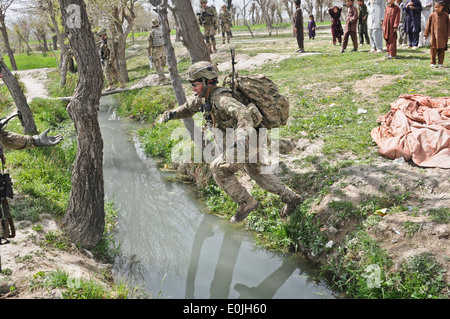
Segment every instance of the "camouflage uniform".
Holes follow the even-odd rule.
[[[222,31],[222,34],[223,44],[225,44],[225,32],[227,36],[227,42],[230,43],[231,35],[231,19],[232,21],[231,13],[227,10],[226,6],[222,6],[224,10],[219,14],[219,19]]]
[[[214,49],[214,52],[217,52],[216,45],[215,37],[217,26],[217,12],[214,6],[206,6],[206,8],[202,7],[199,16],[198,20],[200,25],[204,27],[204,36],[206,44],[210,53],[213,53],[212,48]],[[200,3],[206,3],[208,0],[201,0]]]
[[[248,140],[245,138],[245,162],[243,163],[236,161],[230,162],[225,154],[230,151],[223,147],[224,152],[217,157],[210,165],[210,169],[216,182],[239,206],[238,211],[231,221],[238,222],[244,219],[250,211],[254,210],[258,206],[257,202],[239,182],[235,174],[239,169],[244,168],[248,174],[260,187],[269,192],[277,194],[281,197],[281,201],[287,204],[279,215],[287,215],[293,211],[292,205],[296,205],[301,197],[288,187],[276,176],[270,173],[261,173],[264,166],[260,161],[259,155],[256,161],[250,161],[251,155],[249,152],[250,146]],[[163,122],[172,119],[180,119],[190,117],[203,110],[205,119],[212,119],[212,127],[219,129],[224,137],[223,146],[227,146],[226,139],[226,128],[234,128],[239,136],[239,129],[248,133],[257,132],[254,128],[258,126],[262,117],[256,107],[252,108],[241,103],[232,96],[230,89],[215,86],[209,88],[206,94],[206,98],[201,98],[197,97],[193,100],[182,105],[174,110],[166,112],[163,116]],[[238,154],[238,141],[233,144],[233,154]],[[212,64],[203,61],[195,64],[190,68],[200,65]],[[204,110],[207,102],[211,104],[210,112]]]
[[[166,64],[166,58],[163,45],[162,38],[162,31],[159,27],[159,23],[157,20],[153,20],[152,25],[153,23],[153,28],[150,32],[148,38],[148,54],[158,75],[158,84],[167,84],[167,79],[164,73],[164,68]]]
[[[115,88],[114,83],[117,80],[120,84],[120,88],[124,88],[126,85],[126,83],[122,76],[115,66],[116,60],[116,50],[114,49],[112,41],[108,41],[106,37],[102,38],[103,41],[100,47],[100,53],[102,64],[103,70],[105,74],[106,79],[109,85],[108,90],[111,90]],[[103,29],[96,34],[100,36],[106,35],[106,31]]]
[[[6,132],[8,131],[1,130],[0,133],[0,154],[3,153],[3,148],[18,150],[22,149],[31,148],[35,147],[35,141],[33,137],[28,135],[22,135],[11,132]]]

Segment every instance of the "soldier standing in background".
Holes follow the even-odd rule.
[[[219,15],[219,19],[222,32],[223,45],[224,43],[225,45],[225,34],[226,32],[227,39],[227,43],[230,43],[231,35],[231,28],[232,20],[231,13],[227,10],[227,6],[223,4],[222,8],[223,10]]]
[[[106,90],[112,90],[116,88],[114,84],[117,80],[120,84],[120,88],[125,88],[126,84],[125,80],[123,78],[120,73],[117,69],[115,65],[116,61],[116,52],[114,48],[112,41],[108,41],[106,30],[103,29],[97,32],[97,34],[102,41],[100,48],[100,54],[102,66],[107,81],[109,85]]]
[[[152,21],[152,29],[149,33],[148,40],[148,54],[150,62],[150,68],[154,67],[158,75],[158,84],[163,85],[168,84],[168,80],[165,76],[164,71],[164,67],[166,64],[166,58],[164,50],[162,36],[162,32],[159,21],[156,19]]]
[[[204,36],[206,44],[210,53],[213,53],[213,48],[215,53],[216,51],[217,53],[215,37],[217,25],[217,12],[214,6],[207,6],[207,0],[200,0],[201,8],[201,12],[197,14],[199,15],[198,20],[200,25],[204,27]]]

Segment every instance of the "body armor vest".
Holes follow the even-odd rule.
[[[154,31],[153,29],[153,33],[152,46],[154,47],[163,46],[162,35],[162,30],[160,29],[155,29]]]

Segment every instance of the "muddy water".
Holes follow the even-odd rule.
[[[117,117],[113,108],[106,104],[112,101],[102,98],[99,117],[104,143],[104,174],[106,198],[114,201],[118,214],[118,232],[115,239],[120,243],[120,256],[114,264],[114,275],[117,280],[122,280],[140,288],[151,298],[336,298],[325,282],[315,279],[315,268],[299,256],[274,252],[258,246],[252,233],[247,233],[242,227],[233,225],[226,220],[213,215],[202,213],[205,209],[202,203],[194,198],[192,191],[185,185],[171,181],[170,174],[159,171],[154,160],[145,156],[137,143],[133,142],[128,134],[133,124]]]

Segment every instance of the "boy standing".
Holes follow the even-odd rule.
[[[438,57],[438,67],[442,68],[444,60],[445,52],[447,45],[448,38],[450,34],[450,26],[449,17],[448,13],[443,11],[444,6],[444,2],[439,2],[435,4],[435,11],[430,16],[428,20],[426,28],[424,32],[424,36],[426,37],[430,36],[431,67],[436,67],[436,54]]]
[[[406,34],[404,26],[405,12],[403,9],[405,4],[404,4],[403,0],[396,0],[397,5],[399,6],[400,12],[400,19],[398,31],[398,44],[406,46],[407,44],[407,34]]]
[[[375,52],[379,53],[383,52],[383,42],[382,25],[382,21],[384,17],[385,13],[385,9],[384,5],[383,0],[368,0],[368,26],[371,45],[372,49],[368,52],[371,53]]]
[[[364,3],[364,0],[358,0],[358,26],[359,40],[359,44],[362,45],[364,44],[364,40],[365,38],[367,44],[371,44],[370,43],[368,32],[367,22],[368,12],[367,7]]]
[[[399,24],[400,18],[400,8],[395,4],[395,0],[389,0],[385,12],[383,23],[383,36],[386,42],[387,53],[386,58],[391,59],[396,56],[397,50],[397,32]]]
[[[347,47],[349,35],[351,38],[353,43],[353,47],[352,51],[357,51],[358,45],[357,37],[356,32],[357,27],[358,15],[357,9],[353,6],[354,0],[348,0],[346,1],[347,7],[347,13],[345,29],[342,49],[341,49],[340,53],[343,53]]]
[[[295,52],[300,53],[305,53],[304,46],[303,24],[303,15],[302,10],[300,6],[301,4],[301,0],[295,0],[294,4],[296,9],[292,19],[293,23],[293,28],[294,36],[296,37],[298,46],[299,49]]]

